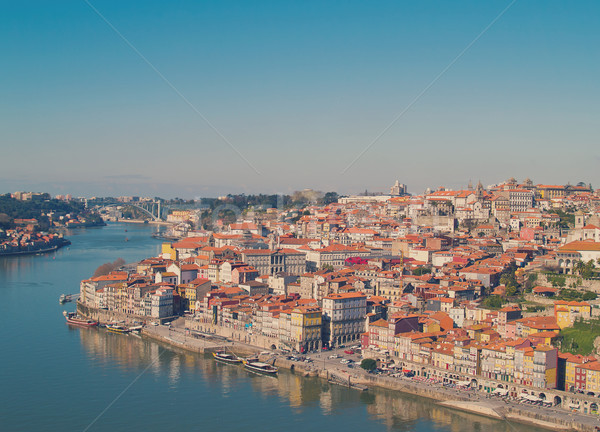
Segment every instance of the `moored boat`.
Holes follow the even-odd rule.
[[[128,333],[131,331],[128,328],[120,325],[114,324],[107,324],[106,327],[107,330],[116,333],[120,333],[125,334],[123,333]]]
[[[264,374],[273,376],[277,374],[278,368],[266,363],[261,362],[254,358],[252,359],[247,359],[243,361],[245,368],[251,371]]]
[[[98,326],[99,322],[90,319],[78,316],[75,312],[69,313],[65,311],[63,313],[66,319],[66,322],[69,324],[87,327],[91,327]]]
[[[224,351],[219,351],[217,352],[212,352],[213,356],[216,360],[234,364],[243,362],[242,361],[239,357],[229,353],[227,353]]]

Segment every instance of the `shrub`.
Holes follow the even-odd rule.
[[[368,358],[362,360],[360,366],[362,368],[365,370],[370,371],[374,370],[377,366],[377,363],[375,359]]]

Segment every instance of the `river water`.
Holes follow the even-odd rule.
[[[131,335],[112,334],[100,329],[80,329],[67,326],[61,311],[74,309],[74,304],[58,305],[59,294],[78,292],[79,281],[91,276],[97,267],[120,257],[130,263],[159,253],[160,242],[150,236],[155,226],[116,223],[105,227],[73,230],[66,234],[73,245],[47,255],[0,258],[0,331],[2,336],[0,371],[0,431],[163,431],[167,430],[272,431],[310,431],[322,428],[326,431],[444,431],[529,432],[537,429],[518,424],[492,420],[439,407],[429,400],[376,389],[361,392],[330,384],[316,378],[303,378],[283,370],[277,378],[257,376],[235,366],[215,363],[211,358],[172,349],[167,346]]]

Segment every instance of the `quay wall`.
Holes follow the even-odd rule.
[[[451,392],[447,389],[440,387],[420,385],[420,383],[404,379],[394,379],[390,377],[365,374],[361,371],[343,370],[336,368],[320,367],[319,362],[308,363],[294,362],[281,356],[263,355],[261,360],[303,376],[317,376],[329,381],[335,374],[340,384],[339,378],[348,379],[348,384],[370,387],[377,387],[427,398],[437,401],[442,405],[463,411],[499,419],[531,424],[548,429],[573,430],[579,432],[591,432],[595,429],[587,423],[577,421],[577,415],[573,418],[561,418],[551,414],[546,414],[542,411],[532,412],[511,404],[494,407],[472,400],[468,392]],[[186,320],[186,325],[191,330],[205,332],[206,337],[201,339],[191,336],[184,336],[183,340],[177,340],[183,335],[179,332],[171,337],[164,336],[152,326],[146,327],[141,331],[144,336],[169,345],[178,350],[205,354],[223,349],[234,349],[239,352],[255,353],[259,350],[271,348],[272,338],[248,335],[245,331],[214,326],[208,324]],[[77,309],[80,314],[105,322],[113,320],[130,322],[148,320],[148,317],[132,317],[116,312],[90,308],[78,302]],[[210,341],[211,333],[228,338],[233,342]]]
[[[541,411],[536,413],[527,412],[513,406],[506,406],[501,411],[505,419],[542,427],[555,430],[559,429],[568,430],[572,430],[580,432],[593,432],[595,429],[591,426],[580,422],[567,419],[558,418],[555,416],[545,414]]]
[[[95,308],[85,305],[78,300],[76,304],[77,313],[88,318],[96,320],[101,323],[120,322],[124,322],[128,324],[132,324],[135,322],[141,322],[146,325],[153,321],[163,323],[179,317],[152,318],[152,317],[127,314],[121,312]]]
[[[231,327],[219,326],[213,324],[195,320],[196,319],[185,319],[185,327],[192,330],[210,333],[236,341],[251,345],[268,350],[276,349],[278,345],[278,338],[272,338],[264,335],[252,334],[245,330],[239,330]]]

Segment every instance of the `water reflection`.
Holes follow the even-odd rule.
[[[442,407],[427,399],[406,395],[399,396],[396,392],[381,390],[364,394],[362,400],[367,406],[367,412],[374,418],[385,423],[389,429],[404,431],[415,430],[417,424],[425,419],[430,421],[440,428],[444,427],[454,432],[479,432],[483,430],[498,432],[534,431],[539,429],[511,422],[500,421],[449,409]]]
[[[148,340],[125,335],[113,334],[101,329],[70,329],[79,332],[82,345],[90,359],[100,364],[125,370],[143,371],[151,363],[147,373],[168,378],[169,391],[176,390],[183,380],[199,380],[224,398],[234,398],[241,387],[250,386],[253,391],[251,396],[265,399],[276,398],[288,405],[297,413],[301,413],[308,407],[315,407],[325,415],[340,415],[358,409],[364,410],[372,420],[382,424],[389,430],[401,431],[445,429],[455,432],[496,432],[533,431],[537,429],[518,424],[503,422],[456,411],[436,405],[433,401],[400,393],[371,388],[368,392],[360,392],[331,384],[314,377],[307,378],[282,369],[277,378],[261,376],[249,373],[240,366],[218,363],[209,357],[170,348]]]

